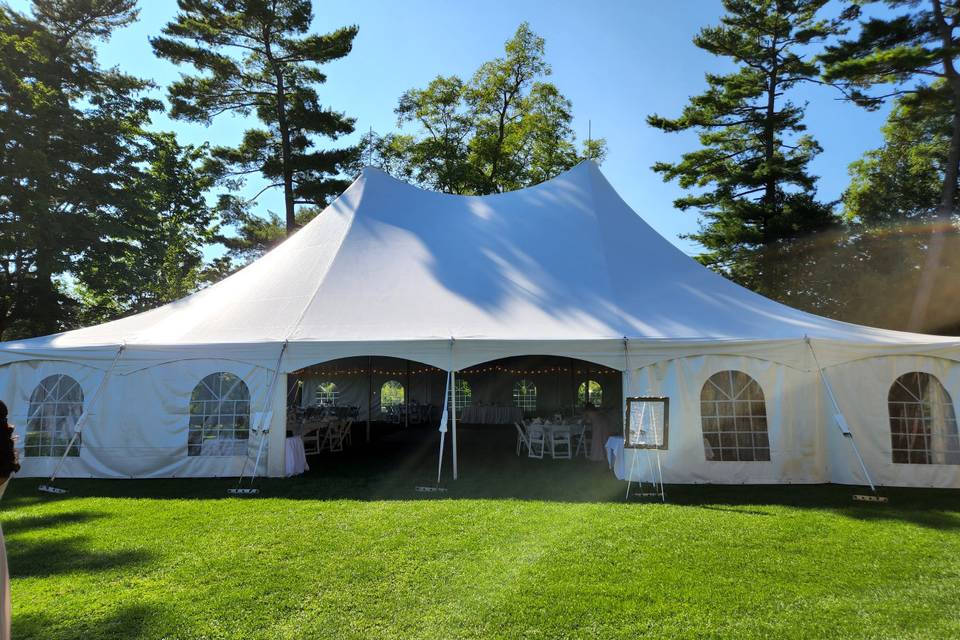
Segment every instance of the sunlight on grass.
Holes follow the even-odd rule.
[[[310,477],[291,481],[264,481],[262,499],[225,498],[226,481],[72,481],[70,498],[38,496],[30,480],[15,481],[3,514],[13,580],[15,638],[282,638],[681,637],[957,636],[960,629],[960,515],[950,494],[909,491],[886,508],[849,504],[849,490],[839,487],[787,488],[673,488],[671,504],[569,501],[540,486],[541,499],[522,497],[483,498],[478,485],[456,485],[444,499],[414,499],[410,482],[393,496],[335,499],[326,485],[338,479]],[[596,482],[589,490],[603,492],[620,484]]]

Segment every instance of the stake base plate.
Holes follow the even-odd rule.
[[[59,495],[68,493],[67,490],[50,485],[38,485],[38,491]]]

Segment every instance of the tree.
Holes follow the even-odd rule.
[[[707,91],[692,98],[678,119],[649,115],[648,124],[666,132],[697,131],[702,149],[683,154],[680,163],[657,162],[652,169],[692,193],[676,200],[674,205],[682,211],[694,209],[702,216],[700,230],[691,236],[706,248],[701,261],[748,287],[782,299],[791,297],[785,285],[797,273],[785,258],[794,243],[831,227],[835,219],[831,205],[816,201],[815,178],[807,171],[810,160],[822,150],[803,125],[804,109],[786,97],[797,84],[817,79],[821,70],[804,52],[840,30],[837,22],[819,19],[816,15],[828,0],[724,0],[725,13],[719,26],[703,28],[694,40],[696,46],[713,54],[731,59],[738,67],[728,74],[707,73]]]
[[[835,265],[837,273],[842,273],[844,306],[842,314],[845,319],[902,330],[910,328],[915,294],[928,272],[916,268],[924,262],[930,239],[931,225],[939,224],[938,212],[952,135],[953,107],[949,89],[940,80],[923,91],[909,93],[897,99],[883,129],[884,143],[880,148],[869,151],[850,166],[851,183],[844,196],[844,214],[848,228],[842,251],[843,261]],[[960,298],[960,233],[949,224],[947,229],[939,229],[945,248],[934,273],[939,292],[926,307],[922,324],[913,326],[916,331],[956,333],[960,328],[960,315],[955,301]]]
[[[276,214],[270,211],[266,218],[251,213],[247,207],[231,208],[224,216],[224,223],[234,227],[236,234],[228,236],[216,235],[216,241],[226,247],[227,253],[219,262],[214,264],[208,274],[218,273],[225,275],[258,258],[285,240],[287,236],[284,221]],[[320,207],[302,207],[296,211],[296,224],[298,228],[304,226],[321,212]]]
[[[855,224],[866,227],[903,223],[924,224],[937,218],[942,192],[943,178],[947,168],[952,131],[953,109],[949,89],[941,82],[923,91],[903,96],[896,101],[883,129],[884,146],[865,153],[864,157],[850,165],[851,182],[843,198],[845,218]]]
[[[203,284],[205,273],[203,249],[214,237],[217,219],[216,208],[207,204],[206,195],[217,177],[207,169],[208,153],[206,147],[180,146],[172,133],[147,134],[144,149],[144,170],[134,178],[129,187],[132,197],[123,210],[122,227],[110,241],[114,246],[108,261],[96,255],[80,255],[75,268],[77,293],[82,303],[80,317],[84,324],[104,321],[147,310],[178,299],[197,290]]]
[[[136,18],[135,0],[34,0],[31,17],[0,5],[0,163],[4,167],[0,175],[0,339],[57,331],[68,326],[75,305],[63,281],[79,255],[108,260],[113,246],[108,240],[122,229],[121,212],[131,193],[125,188],[136,171],[137,137],[158,103],[142,96],[149,83],[112,69],[104,70],[98,65],[93,44]]]
[[[917,107],[924,102],[942,100],[942,93],[948,94],[952,105],[950,138],[943,169],[937,211],[922,270],[925,275],[918,284],[908,326],[915,330],[921,327],[931,302],[937,273],[944,254],[945,232],[950,228],[957,201],[957,182],[960,171],[960,75],[955,62],[960,46],[960,2],[941,0],[882,0],[890,9],[906,11],[894,17],[874,17],[861,21],[858,38],[844,40],[828,48],[821,58],[825,64],[824,79],[842,88],[849,100],[873,110],[890,97],[912,94]],[[861,17],[858,5],[853,5],[856,10],[848,14],[851,19]]]
[[[317,136],[334,140],[353,131],[354,120],[321,105],[316,87],[327,80],[319,66],[350,54],[357,27],[344,27],[326,35],[308,34],[313,16],[310,0],[178,0],[179,13],[163,30],[163,36],[150,39],[156,54],[178,64],[191,64],[200,74],[186,75],[169,87],[172,117],[204,123],[223,113],[254,114],[267,128],[247,130],[239,147],[219,147],[212,150],[230,176],[239,181],[250,174],[259,173],[269,182],[266,188],[283,187],[286,229],[288,235],[297,228],[295,208],[299,204],[320,204],[343,190],[348,183],[338,177],[355,156],[356,149],[317,150]]]
[[[399,126],[415,124],[421,129],[415,134],[368,135],[364,140],[365,161],[400,177],[438,191],[462,194],[490,194],[517,189],[544,181],[588,158],[601,161],[605,154],[605,141],[592,139],[578,151],[572,129],[572,105],[554,85],[542,80],[552,72],[546,61],[544,40],[523,23],[505,46],[505,56],[483,63],[469,81],[453,76],[439,76],[422,89],[411,89],[402,95],[396,109]]]

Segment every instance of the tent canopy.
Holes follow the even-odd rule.
[[[600,350],[622,350],[623,339],[655,348],[712,343],[772,343],[810,338],[860,349],[889,348],[958,352],[958,340],[857,326],[805,313],[760,296],[704,268],[659,235],[619,197],[593,162],[588,161],[539,186],[491,196],[456,196],[425,191],[394,179],[377,169],[367,168],[345,192],[310,223],[265,256],[217,284],[154,310],[89,328],[0,345],[0,350],[15,360],[17,352],[49,355],[65,349],[89,350],[122,344],[147,350],[172,346],[259,352],[258,346],[280,344],[428,344],[435,354],[408,354],[428,363],[446,363],[443,345],[452,340],[483,345],[518,343],[604,345]],[[353,355],[356,349],[331,349],[327,356]]]

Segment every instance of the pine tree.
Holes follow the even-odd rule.
[[[920,331],[927,323],[925,317],[932,302],[937,279],[944,256],[947,231],[956,212],[960,171],[960,72],[956,65],[957,53],[960,49],[960,2],[945,0],[882,0],[890,9],[906,11],[890,18],[870,18],[861,22],[858,37],[827,48],[821,58],[825,64],[824,79],[843,88],[848,99],[873,110],[890,97],[912,95],[916,105],[937,100],[941,92],[933,89],[935,84],[948,92],[952,107],[951,132],[942,174],[938,205],[922,267],[923,278],[918,282],[907,328]],[[850,19],[860,17],[859,4],[854,4]]]
[[[34,0],[31,16],[0,5],[0,167],[0,321],[0,340],[66,329],[75,306],[62,278],[72,270],[77,256],[84,255],[97,260],[110,260],[116,247],[110,239],[123,234],[122,212],[131,195],[127,187],[137,173],[138,139],[151,111],[161,105],[142,96],[149,83],[113,69],[103,70],[96,61],[95,43],[136,18],[135,0]]]
[[[865,228],[894,224],[922,224],[937,217],[941,202],[943,181],[947,166],[952,134],[953,106],[949,88],[941,81],[925,90],[902,96],[896,100],[883,128],[883,146],[867,152],[850,166],[851,183],[843,197],[845,219]]]
[[[838,271],[846,282],[844,318],[901,330],[911,329],[934,333],[956,333],[960,328],[960,231],[953,225],[935,226],[944,250],[933,272],[916,268],[925,263],[930,243],[931,223],[936,224],[941,203],[943,179],[948,162],[954,109],[949,89],[942,79],[923,90],[897,97],[883,129],[883,146],[868,151],[850,166],[851,183],[844,195],[844,213],[849,229],[843,252],[845,259]],[[937,284],[937,294],[925,307],[921,324],[911,326],[916,293],[931,274]]]
[[[320,66],[349,54],[358,27],[346,27],[324,35],[308,34],[313,17],[310,0],[178,0],[180,12],[163,30],[163,36],[150,39],[156,54],[179,64],[191,64],[200,74],[186,75],[169,87],[172,117],[207,122],[225,112],[256,116],[267,128],[247,130],[239,147],[218,147],[213,152],[223,162],[224,173],[239,181],[249,174],[260,173],[268,182],[268,188],[283,187],[286,229],[288,234],[297,229],[296,206],[302,204],[321,204],[344,189],[348,183],[339,177],[355,156],[356,149],[317,150],[317,136],[334,140],[353,131],[354,120],[321,105],[316,87],[327,80]]]
[[[822,147],[805,131],[803,107],[788,99],[789,92],[800,83],[817,79],[821,69],[803,52],[839,31],[838,22],[820,19],[817,14],[828,0],[724,0],[725,13],[719,26],[703,28],[694,40],[696,46],[714,55],[728,58],[738,66],[731,74],[706,74],[707,91],[690,99],[679,118],[648,117],[648,124],[667,132],[697,131],[702,148],[685,154],[678,163],[657,162],[653,169],[692,193],[674,201],[679,210],[695,209],[702,216],[700,230],[691,236],[706,248],[701,261],[748,287],[774,297],[789,298],[785,285],[795,275],[785,257],[794,242],[831,227],[835,219],[831,206],[816,200],[815,180],[807,166]]]

